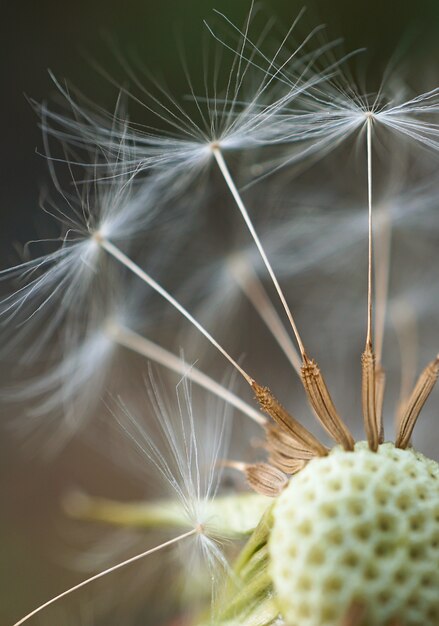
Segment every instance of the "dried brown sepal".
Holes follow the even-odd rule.
[[[313,360],[304,355],[302,369],[302,381],[310,403],[320,422],[330,436],[346,450],[353,450],[355,441],[350,432],[338,414],[317,363]]]
[[[362,403],[364,423],[367,439],[371,450],[376,451],[379,444],[381,428],[378,423],[376,405],[376,386],[375,363],[375,355],[371,345],[368,341],[361,358],[362,370]]]
[[[248,483],[253,490],[262,495],[270,497],[277,497],[282,491],[288,483],[288,477],[281,471],[265,463],[257,463],[257,464],[245,466],[245,472]]]
[[[383,443],[384,439],[383,411],[384,396],[386,384],[386,373],[384,369],[381,364],[377,364],[375,368],[375,388],[376,404],[377,422],[379,426],[379,443]]]
[[[289,475],[292,475],[300,471],[304,468],[307,463],[307,460],[295,459],[277,452],[272,451],[269,456],[268,461],[271,465],[282,471]]]
[[[343,618],[341,622],[340,626],[360,626],[362,623],[366,612],[366,608],[363,602],[357,601],[353,601],[350,606]]]
[[[284,408],[271,392],[269,388],[261,386],[253,380],[252,386],[257,400],[263,411],[267,413],[283,430],[291,435],[302,447],[310,452],[314,456],[326,456],[327,450],[325,446],[311,433],[294,418]]]
[[[267,442],[265,446],[269,452],[275,452],[293,459],[298,459],[309,460],[317,455],[316,454],[315,450],[306,447],[300,442],[295,439],[290,433],[283,430],[276,424],[265,424],[266,440]],[[326,453],[330,451],[325,447]]]
[[[395,446],[403,449],[407,448],[410,443],[411,437],[419,415],[435,384],[439,375],[439,354],[435,360],[428,364],[420,376],[409,399],[401,418],[396,439]]]

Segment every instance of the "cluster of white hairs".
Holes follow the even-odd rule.
[[[148,508],[149,527],[169,527],[172,534],[156,546],[141,532],[142,551],[103,570],[26,616],[19,625],[58,600],[127,565],[175,545],[179,548],[185,584],[176,583],[188,614],[206,597],[206,578],[215,585],[229,574],[228,557],[234,542],[256,526],[267,502],[258,496],[236,520],[227,507],[227,494],[236,489],[245,495],[245,484],[222,481],[230,467],[247,472],[247,460],[260,457],[258,431],[268,422],[250,395],[257,378],[301,411],[306,411],[296,380],[308,345],[320,356],[349,413],[357,400],[351,389],[348,355],[364,342],[372,289],[376,292],[375,347],[378,364],[385,363],[395,389],[397,364],[403,361],[401,395],[408,394],[416,368],[416,317],[427,324],[439,296],[433,284],[428,292],[415,266],[418,259],[428,259],[420,271],[429,281],[437,227],[437,184],[434,161],[439,148],[439,87],[415,96],[403,81],[386,78],[377,94],[360,93],[346,73],[352,55],[337,55],[340,42],[324,43],[318,27],[301,39],[297,33],[302,13],[280,40],[269,22],[255,35],[251,23],[259,15],[252,9],[242,29],[220,15],[227,32],[206,25],[219,50],[201,95],[188,78],[189,94],[181,103],[151,77],[120,60],[131,88],[121,87],[116,109],[109,114],[53,78],[69,113],[39,104],[46,155],[56,194],[42,206],[62,228],[55,238],[34,243],[45,251],[1,273],[3,280],[18,280],[18,287],[0,303],[4,333],[0,353],[17,364],[3,394],[5,401],[20,401],[19,433],[27,437],[41,436],[46,451],[57,452],[72,435],[87,437],[108,451],[114,429],[131,443],[130,452],[110,449],[111,461],[125,469],[134,462],[137,477],[147,468],[146,493],[170,497],[158,512]],[[105,503],[103,519],[122,523],[116,539],[123,546],[133,538],[136,512]],[[367,233],[374,213],[375,237],[376,277],[367,281]],[[384,331],[390,318],[401,347],[396,357],[383,353]],[[71,515],[87,518],[88,495],[75,493],[65,501]],[[134,123],[127,114],[130,102],[145,108],[157,127]],[[176,601],[170,587],[159,592],[164,617]],[[111,598],[121,612],[129,594],[120,583]],[[402,272],[390,264],[391,229],[398,264],[405,264]],[[150,608],[154,586],[141,586],[142,601]],[[58,169],[66,169],[71,182],[62,186]],[[388,288],[391,273],[397,283],[390,299]],[[181,379],[174,394],[171,373]],[[371,181],[381,190],[375,200]],[[98,565],[97,552],[86,559]],[[200,389],[210,400],[202,406]]]

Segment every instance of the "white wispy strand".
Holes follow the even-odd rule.
[[[30,359],[54,333],[72,307],[85,308],[87,296],[96,276],[95,270],[99,259],[99,247],[91,240],[78,239],[64,241],[62,247],[54,252],[23,263],[10,269],[5,270],[0,274],[6,279],[18,278],[25,284],[10,295],[3,299],[0,310],[5,324],[10,324],[15,318],[22,323],[29,323],[44,309],[50,308],[51,313],[48,317],[48,323],[32,346],[32,350],[25,355]]]
[[[405,102],[398,104],[386,106],[376,116],[381,123],[393,130],[398,132],[403,135],[436,151],[439,147],[439,125],[438,121],[432,121],[429,116],[436,116],[432,118],[436,120],[439,113],[439,88],[436,88],[417,96]]]
[[[397,103],[391,100],[385,102],[385,93],[381,92],[376,96],[362,95],[343,91],[335,86],[325,85],[324,89],[316,88],[310,90],[302,100],[305,107],[301,110],[292,110],[280,116],[278,123],[284,130],[284,141],[289,141],[290,135],[305,142],[312,141],[311,145],[298,153],[302,158],[323,149],[323,153],[344,141],[356,131],[365,127],[371,117],[375,123],[436,151],[439,146],[439,126],[435,118],[439,113],[439,87],[405,102]],[[298,155],[293,155],[291,159],[297,159]]]
[[[38,327],[30,320],[23,324],[20,333],[29,328],[28,332],[35,335],[38,350],[33,346],[37,359],[29,368],[25,359],[20,372],[11,372],[10,380],[4,384],[0,394],[1,399],[13,407],[20,406],[20,415],[11,422],[11,426],[22,436],[27,438],[49,454],[57,453],[71,437],[88,424],[88,420],[95,415],[107,393],[108,387],[121,384],[129,377],[120,376],[121,371],[127,374],[128,360],[118,352],[120,347],[108,331],[108,326],[114,324],[138,326],[141,321],[142,326],[150,331],[158,314],[146,294],[136,288],[135,279],[128,280],[114,269],[110,272],[104,267],[102,280],[94,283],[82,308],[68,310],[61,319],[59,331],[53,339],[42,342],[37,332],[41,326],[43,336],[45,321],[50,328],[50,309],[41,311],[42,318]],[[23,339],[21,335],[20,345],[14,346],[12,357],[27,350],[27,346],[22,347]],[[11,349],[8,345],[8,355]]]
[[[75,337],[72,344],[64,342],[64,354],[54,365],[34,378],[30,378],[20,384],[2,393],[3,399],[24,404],[23,414],[15,424],[21,435],[44,435],[44,447],[48,452],[58,450],[71,437],[86,424],[87,420],[94,412],[105,395],[108,378],[113,362],[117,346],[104,330],[98,329],[84,337]]]

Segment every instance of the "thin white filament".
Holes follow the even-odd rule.
[[[46,608],[66,596],[82,588],[96,580],[139,560],[168,547],[175,544],[180,541],[201,532],[199,528],[195,528],[166,542],[137,555],[134,556],[103,571],[87,579],[56,596],[38,607],[14,624],[13,626],[19,626],[24,623],[29,619],[39,613]]]
[[[369,114],[367,118],[367,161],[368,207],[368,229],[369,233],[368,238],[368,298],[367,331],[366,344],[372,346],[372,339],[373,289],[373,243],[372,200],[372,114]]]
[[[375,253],[374,255],[376,268],[375,293],[376,304],[375,311],[375,350],[377,363],[381,365],[383,348],[385,324],[387,311],[389,283],[390,265],[392,231],[389,213],[387,207],[383,207],[380,212],[379,219],[379,232],[376,227]],[[375,220],[377,226],[378,220]]]
[[[305,356],[305,349],[299,334],[294,319],[286,301],[285,297],[259,238],[237,188],[230,173],[219,146],[213,145],[212,151],[222,174],[229,189],[232,194],[250,233],[256,245],[269,274],[287,316],[292,328],[302,356]]]
[[[187,378],[225,401],[259,424],[264,425],[267,421],[261,414],[243,400],[201,371],[194,367],[188,367],[187,363],[176,355],[137,333],[120,325],[112,324],[108,329],[111,338],[120,345],[125,347]]]
[[[195,326],[212,345],[225,357],[251,386],[254,381],[230,355],[190,313],[168,292],[148,274],[137,265],[118,248],[109,241],[103,238],[98,238],[99,244],[113,257],[136,275],[167,301],[187,319],[191,324]]]

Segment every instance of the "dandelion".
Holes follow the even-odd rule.
[[[438,348],[415,382],[408,371],[414,369],[401,328],[411,324],[391,305],[403,360],[401,392],[396,410],[395,442],[385,441],[384,424],[386,382],[384,340],[390,285],[391,226],[414,209],[436,208],[429,188],[419,206],[405,194],[407,209],[399,203],[381,212],[379,228],[374,228],[376,145],[383,129],[410,139],[413,146],[437,151],[437,90],[403,101],[344,90],[328,79],[337,64],[322,75],[313,71],[321,50],[309,55],[301,44],[291,55],[279,49],[270,61],[249,36],[250,19],[245,26],[223,100],[206,98],[213,116],[204,119],[204,132],[182,111],[153,100],[168,123],[184,136],[141,134],[124,122],[119,161],[113,157],[122,133],[100,128],[92,114],[82,114],[67,91],[63,91],[77,116],[71,123],[51,113],[48,117],[65,129],[49,131],[78,148],[96,140],[105,159],[105,167],[94,167],[94,212],[88,211],[89,195],[76,206],[76,240],[55,253],[12,271],[30,273],[30,283],[5,301],[7,315],[30,309],[30,318],[49,306],[58,293],[69,307],[86,307],[97,275],[106,294],[112,279],[102,266],[102,259],[155,295],[195,329],[249,387],[258,403],[252,408],[235,393],[146,334],[137,333],[127,318],[102,313],[90,337],[64,359],[61,369],[43,379],[38,389],[50,392],[60,384],[69,406],[88,378],[105,380],[110,350],[124,347],[184,377],[177,387],[177,410],[171,409],[149,368],[150,400],[154,409],[144,428],[131,412],[130,403],[120,398],[115,411],[118,425],[140,454],[142,465],[152,466],[167,498],[128,503],[76,493],[65,501],[70,516],[124,529],[173,531],[170,539],[107,568],[46,602],[18,622],[18,626],[47,607],[119,569],[178,545],[191,592],[182,598],[190,626],[282,625],[307,626],[419,626],[436,626],[439,619],[439,465],[412,447],[414,429],[439,377]],[[364,140],[366,209],[360,218],[334,219],[337,228],[342,225],[354,248],[367,231],[366,307],[362,316],[361,401],[366,441],[358,441],[336,407],[323,372],[307,346],[313,342],[301,329],[270,253],[277,245],[265,245],[227,159],[228,150],[279,147],[279,162],[254,159],[263,177],[313,154],[321,158],[355,133]],[[283,405],[251,362],[244,365],[237,351],[226,349],[195,312],[154,276],[152,261],[140,259],[120,241],[134,237],[134,228],[111,227],[121,215],[131,226],[147,228],[188,191],[210,161],[215,164],[252,242],[252,250],[228,251],[217,263],[216,285],[233,281],[232,295],[219,292],[214,307],[221,309],[237,294],[246,296],[295,371],[321,432],[317,433]],[[196,418],[189,380],[235,407],[260,428],[251,460],[224,446],[231,416],[208,410]],[[252,493],[227,493],[221,479],[224,469],[243,475]],[[249,71],[263,69],[264,78],[251,99],[241,99],[241,88]],[[329,257],[341,233],[337,232],[315,262],[319,266]],[[305,259],[291,270],[292,277],[313,264]],[[60,404],[57,390],[43,407],[44,411]],[[272,362],[266,357],[263,363],[267,377]],[[202,578],[208,578],[211,589],[206,593]],[[274,242],[281,247],[295,236]],[[59,313],[48,334],[61,322]],[[322,301],[320,315],[323,319],[327,303]],[[127,299],[123,289],[116,302]]]

